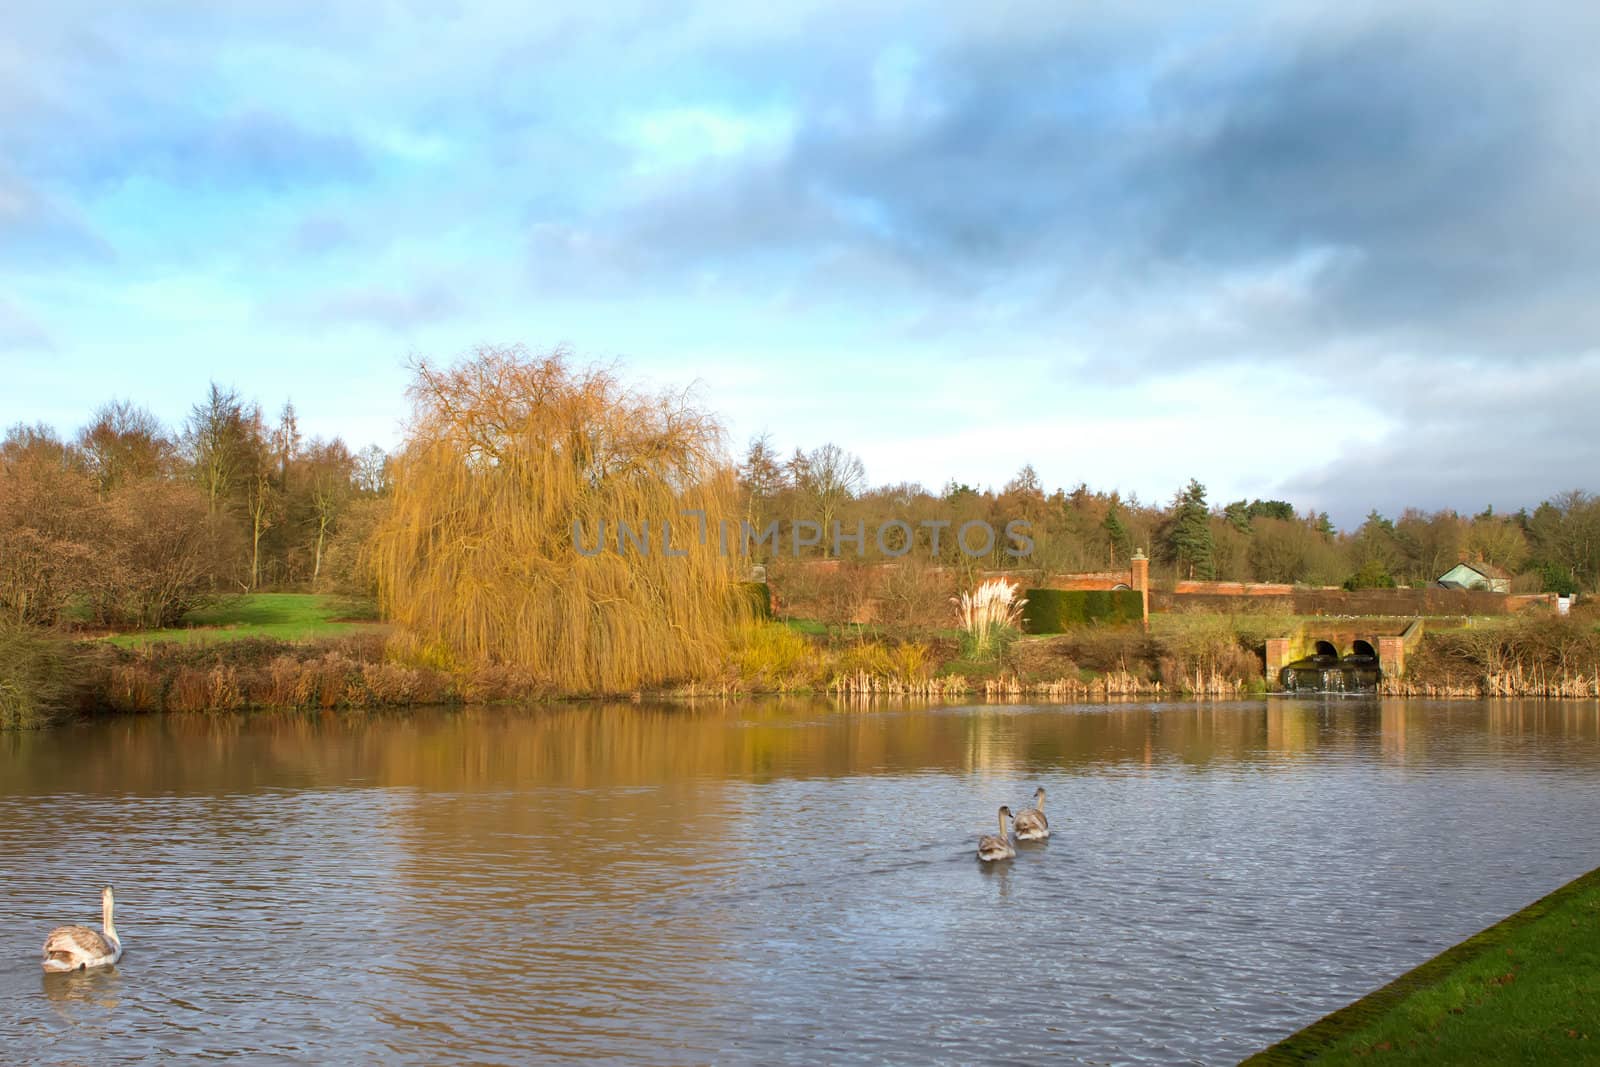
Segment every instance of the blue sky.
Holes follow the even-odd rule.
[[[292,397],[307,431],[391,447],[400,439],[408,357],[450,358],[480,343],[564,344],[652,383],[690,385],[726,420],[733,449],[766,430],[782,449],[834,441],[862,455],[872,480],[1000,484],[1030,460],[1049,486],[1087,483],[1163,500],[1194,475],[1216,499],[1279,495],[1353,524],[1372,506],[1517,507],[1571,486],[1599,488],[1600,438],[1586,427],[1600,400],[1600,247],[1591,239],[1600,199],[1600,77],[1585,53],[1600,17],[1579,4],[1267,4],[1080,6],[1041,2],[957,12],[896,3],[553,5],[246,3],[34,6],[0,15],[0,422],[45,421],[72,432],[100,401],[127,396],[176,424],[213,377],[274,409]]]

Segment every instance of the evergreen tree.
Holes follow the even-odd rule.
[[[1102,526],[1110,544],[1110,566],[1114,569],[1119,558],[1125,561],[1131,557],[1130,540],[1128,532],[1120,517],[1118,505],[1113,501],[1108,510]]]
[[[1291,521],[1295,520],[1296,516],[1293,506],[1289,502],[1280,500],[1265,500],[1256,499],[1251,501],[1247,509],[1248,518],[1253,519],[1263,517]]]
[[[1181,574],[1189,578],[1211,580],[1215,574],[1213,543],[1204,486],[1192,478],[1189,485],[1177,495],[1167,523],[1164,538],[1167,557],[1177,565]]]

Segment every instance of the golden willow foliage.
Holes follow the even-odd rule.
[[[727,651],[729,618],[739,609],[733,586],[738,561],[733,537],[727,558],[718,553],[718,520],[733,513],[734,484],[718,424],[680,394],[647,394],[627,389],[605,368],[574,369],[564,349],[538,357],[519,347],[481,349],[449,369],[418,363],[409,396],[414,406],[406,444],[394,466],[393,508],[374,535],[373,558],[384,611],[423,642],[440,644],[464,665],[509,664],[569,692],[612,693],[708,675],[720,667]],[[648,522],[651,552],[618,551],[617,522],[637,531]],[[584,549],[593,552],[600,523],[605,523],[605,551],[585,556],[575,548],[574,522],[580,522]],[[661,533],[670,521],[672,547],[689,555],[671,559],[662,552]],[[687,510],[704,511],[708,526],[703,546],[697,521]]]

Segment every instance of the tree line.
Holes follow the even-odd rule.
[[[1373,588],[1431,584],[1457,563],[1479,561],[1513,577],[1516,592],[1593,592],[1600,581],[1600,499],[1580,490],[1562,493],[1533,508],[1502,515],[1489,508],[1475,515],[1409,508],[1393,519],[1374,511],[1353,531],[1337,531],[1326,512],[1299,511],[1286,500],[1239,500],[1216,506],[1199,480],[1192,480],[1164,504],[1142,503],[1137,496],[1089,489],[1087,484],[1047,490],[1030,464],[997,490],[952,482],[935,491],[916,484],[870,486],[862,460],[833,443],[784,455],[766,434],[751,440],[737,468],[745,521],[760,529],[770,522],[803,518],[852,531],[862,522],[869,529],[891,516],[909,520],[986,521],[998,529],[1014,517],[1029,521],[1035,545],[1032,556],[1021,564],[1044,574],[1124,570],[1134,550],[1147,551],[1157,577]],[[997,543],[990,558],[970,559],[946,536],[936,548],[930,535],[918,526],[918,555],[944,567],[973,570],[1018,568]],[[832,554],[829,535],[808,552],[816,558]],[[863,554],[869,561],[883,557],[868,537]],[[843,555],[857,556],[853,541]]]
[[[68,623],[114,628],[169,627],[208,595],[265,588],[365,586],[357,567],[361,545],[375,520],[387,487],[387,457],[376,445],[354,452],[340,439],[304,438],[291,402],[273,420],[235,391],[213,383],[179,428],[169,428],[144,408],[118,399],[101,406],[75,436],[63,437],[46,424],[12,426],[0,441],[0,616],[14,622],[53,626]]]
[[[1041,574],[1123,570],[1136,549],[1149,552],[1157,580],[1186,578],[1377,587],[1431,583],[1457,562],[1479,560],[1514,576],[1516,591],[1593,591],[1600,582],[1600,499],[1577,489],[1511,514],[1407,510],[1392,519],[1374,512],[1355,530],[1337,531],[1326,515],[1274,499],[1213,503],[1197,479],[1160,504],[1087,486],[1047,489],[1029,465],[996,490],[951,481],[936,491],[911,483],[872,485],[861,459],[834,443],[782,454],[767,435],[753,439],[738,460],[721,458],[714,419],[669,394],[646,401],[602,376],[570,370],[562,353],[536,359],[517,349],[480,352],[454,390],[481,407],[486,396],[537,414],[539,404],[517,392],[542,373],[576,399],[537,425],[545,452],[515,437],[520,454],[540,457],[516,482],[486,477],[497,460],[462,426],[475,427],[461,412],[418,424],[400,456],[303,435],[291,402],[270,419],[258,404],[213,382],[179,427],[166,427],[147,410],[123,400],[105,404],[71,437],[43,425],[15,425],[0,440],[0,621],[135,629],[171,625],[208,596],[270,588],[325,589],[370,593],[378,588],[369,550],[394,509],[391,477],[409,453],[411,470],[423,471],[425,453],[483,471],[456,487],[517,485],[526,502],[555,500],[534,483],[556,485],[601,517],[595,499],[658,479],[679,495],[711,479],[728,479],[729,518],[756,528],[801,519],[820,523],[826,533],[804,556],[830,556],[833,524],[848,532],[898,518],[914,530],[914,560],[968,574],[1019,566],[998,540],[989,558],[969,555],[949,532],[935,547],[930,529],[982,520],[997,530],[1016,518],[1029,522],[1035,551],[1023,564]],[[423,508],[407,520],[412,554],[433,551]],[[570,520],[544,515],[538,544],[570,528]],[[882,558],[870,535],[847,553]],[[393,575],[413,565],[390,552],[384,559]],[[664,443],[694,442],[693,454],[678,458]],[[438,471],[421,483],[444,498]],[[457,494],[456,510],[483,506]]]

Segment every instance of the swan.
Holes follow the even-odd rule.
[[[1036,789],[1034,796],[1035,806],[1030,809],[1025,809],[1017,814],[1014,819],[1015,834],[1018,840],[1042,840],[1048,838],[1050,833],[1043,807],[1045,796],[1045,789],[1041,786]]]
[[[122,945],[113,925],[114,896],[111,887],[107,886],[102,891],[102,934],[82,926],[72,925],[60,926],[51,931],[43,946],[43,970],[50,972],[62,972],[115,964],[122,956]]]
[[[978,855],[981,861],[990,862],[1013,858],[1015,854],[1015,850],[1010,841],[1007,831],[1007,820],[1012,817],[1009,807],[1001,806],[998,811],[999,835],[982,835],[978,848]]]

